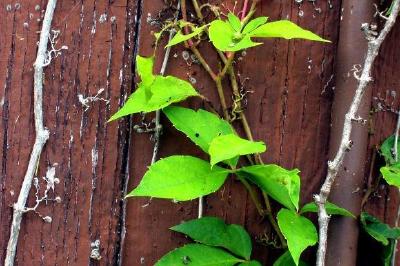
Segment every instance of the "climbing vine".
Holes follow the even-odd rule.
[[[267,17],[253,17],[259,1],[254,0],[249,8],[245,0],[239,15],[232,12],[224,16],[219,8],[210,4],[201,6],[194,0],[192,2],[197,18],[192,21],[187,21],[186,8],[186,0],[181,0],[180,5],[182,19],[169,22],[155,36],[156,43],[153,57],[136,56],[137,71],[141,81],[134,92],[120,110],[111,117],[110,121],[132,114],[162,111],[176,129],[184,134],[209,156],[207,160],[185,155],[173,155],[157,161],[149,167],[138,186],[127,195],[127,197],[145,196],[180,201],[187,201],[203,197],[216,192],[228,178],[234,178],[240,181],[248,191],[260,215],[267,218],[275,232],[275,237],[271,237],[271,245],[285,250],[282,256],[276,261],[274,265],[301,265],[300,256],[305,249],[316,244],[318,240],[318,234],[315,225],[304,214],[310,212],[317,212],[317,206],[314,202],[299,207],[301,184],[300,171],[296,169],[287,169],[275,164],[263,164],[260,154],[266,152],[267,148],[264,142],[254,140],[241,103],[242,99],[234,69],[235,53],[263,44],[258,41],[267,38],[301,39],[325,43],[329,41],[287,20],[269,22]],[[262,265],[251,259],[252,244],[248,233],[240,225],[228,225],[221,219],[214,217],[201,217],[170,228],[184,234],[197,242],[171,251],[157,262],[156,266],[180,265]],[[169,39],[166,48],[177,45],[183,45],[192,51],[196,58],[215,83],[222,109],[222,119],[212,106],[207,110],[202,109],[194,110],[175,105],[190,97],[197,97],[207,102],[207,98],[199,93],[191,83],[173,76],[154,75],[154,63],[156,51],[164,32],[176,31],[175,35]],[[221,60],[220,69],[216,73],[210,66],[197,47],[199,43],[210,40]],[[354,217],[350,212],[328,202],[325,206],[329,214]],[[233,96],[233,106],[228,107],[225,95],[226,91],[222,84],[228,78]],[[245,133],[244,137],[240,136],[232,125],[235,120],[240,121]],[[270,197],[282,206],[275,217],[270,206]],[[202,13],[205,8],[211,10],[215,17],[213,21],[205,21]],[[258,190],[263,195],[263,202],[259,201]],[[243,164],[241,158],[247,159],[248,164]]]

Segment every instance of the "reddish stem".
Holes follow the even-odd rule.
[[[182,0],[181,3],[182,19],[182,20],[186,22],[188,21],[187,18],[187,13],[186,0]],[[186,25],[184,28],[184,34],[186,35],[190,33],[189,30],[189,29]],[[187,43],[189,47],[193,46],[193,42],[190,38],[187,42]]]
[[[248,5],[249,0],[244,0],[243,8],[242,9],[240,13],[241,13],[241,20],[245,20],[243,19],[245,18],[247,14],[245,13],[247,13]]]

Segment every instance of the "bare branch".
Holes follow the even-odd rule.
[[[6,256],[5,261],[5,266],[10,266],[14,265],[15,256],[22,217],[35,173],[37,168],[42,150],[49,137],[49,131],[44,127],[43,118],[43,69],[46,64],[48,59],[47,46],[49,41],[50,35],[51,24],[57,0],[49,0],[47,6],[41,29],[40,38],[36,60],[34,64],[34,114],[36,138],[30,158],[27,170],[23,182],[17,202],[13,206],[14,210]]]
[[[330,217],[327,213],[325,206],[331,190],[331,188],[343,163],[344,158],[352,143],[350,139],[352,128],[352,122],[357,119],[357,113],[363,96],[368,84],[371,82],[371,71],[375,60],[378,54],[380,48],[385,39],[395,23],[400,10],[400,0],[395,0],[393,3],[393,9],[391,14],[386,21],[384,27],[378,36],[376,38],[374,29],[368,29],[364,23],[363,28],[368,41],[368,49],[362,72],[358,80],[358,85],[352,102],[348,111],[345,116],[341,141],[337,152],[333,160],[334,161],[328,161],[328,172],[319,194],[313,196],[318,208],[319,236],[319,242],[316,266],[324,266],[326,256],[328,229]]]
[[[160,110],[156,111],[155,123],[154,136],[153,136],[155,144],[154,143],[153,153],[152,157],[151,164],[154,164],[157,159],[160,143],[160,137],[162,133],[162,126],[160,122]],[[166,48],[163,61],[160,72],[160,75],[164,75],[167,67],[170,55],[171,50],[171,46],[170,46]],[[175,33],[175,32],[172,28],[169,32],[169,35],[168,42],[174,37]],[[175,22],[179,21],[178,20],[178,15],[180,8],[180,1],[178,1],[177,9],[178,11],[176,15],[175,16]]]

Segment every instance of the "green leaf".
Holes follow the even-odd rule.
[[[326,210],[328,214],[333,215],[339,215],[349,217],[356,218],[351,212],[332,203],[328,202],[325,205]],[[318,208],[314,201],[303,206],[300,211],[301,215],[303,213],[312,212],[316,213],[318,212]]]
[[[228,47],[224,50],[229,51],[237,51],[253,47],[263,44],[261,43],[257,43],[252,41],[250,37],[251,36],[243,36],[241,40],[237,42],[234,42],[230,43],[229,47]]]
[[[244,155],[264,152],[267,148],[263,142],[255,142],[251,141],[241,138],[234,134],[229,134],[227,135],[219,136],[213,139],[210,144],[209,151],[208,151],[211,157],[211,165],[213,166],[219,162],[234,158],[241,155]]]
[[[267,23],[259,27],[255,30],[250,33],[252,37],[274,38],[295,39],[293,38],[299,39],[303,39],[315,41],[326,42],[331,42],[324,39],[315,34],[310,31],[303,29],[294,23],[290,21],[286,20],[282,20],[278,21]]]
[[[192,141],[201,148],[204,152],[208,153],[210,144],[213,139],[219,136],[230,134],[234,134],[234,131],[229,123],[214,114],[201,109],[195,111],[191,109],[187,108],[172,106],[170,106],[163,109],[163,111],[168,118],[172,123],[176,129],[182,132]],[[229,165],[236,166],[238,159],[237,157],[226,162]]]
[[[285,169],[277,165],[270,164],[272,165],[257,165],[245,167],[239,169],[238,174],[240,174],[258,186],[274,199],[289,209],[294,210],[298,209],[300,189],[300,182],[299,171],[298,169],[290,170]]]
[[[289,251],[287,251],[282,255],[274,262],[273,266],[294,266],[296,265]],[[300,260],[299,262],[299,266],[308,266],[308,264]]]
[[[132,94],[122,108],[109,119],[109,122],[124,116],[140,112],[151,112],[160,109],[169,105],[172,103],[181,101],[191,96],[197,96],[199,95],[189,82],[177,78],[172,76],[159,76],[161,75],[154,76],[152,72],[153,64],[153,57],[147,58],[137,56],[137,67],[141,80],[136,91]]]
[[[299,265],[299,261],[301,253],[308,247],[316,244],[318,240],[318,236],[317,231],[314,225],[310,220],[306,218],[301,216],[295,212],[287,209],[281,209],[277,215],[278,224],[284,236],[287,240],[288,248],[293,259],[296,265]]]
[[[138,55],[136,58],[136,65],[138,73],[141,79],[142,84],[145,86],[149,86],[154,81],[155,77],[153,74],[154,58],[155,57],[151,57],[145,58],[147,57],[142,57]]]
[[[168,47],[173,46],[188,40],[200,34],[206,29],[207,25],[203,25],[205,26],[197,27],[192,27],[192,32],[189,34],[183,34],[182,31],[178,31],[175,35],[168,43],[165,47],[167,48]]]
[[[216,191],[222,186],[229,172],[228,170],[217,166],[212,169],[209,163],[195,157],[187,156],[170,156],[157,162],[149,167],[149,169],[144,176],[138,187],[128,194],[127,197],[134,196],[147,196],[151,197],[172,199],[180,201],[192,200],[201,196],[207,195]]]
[[[392,228],[387,224],[382,223],[380,220],[375,217],[372,216],[365,212],[363,212],[362,214],[361,212],[360,220],[363,227],[366,232],[375,239],[380,242],[385,246],[389,244],[389,240],[392,239],[398,239],[400,236],[400,228],[396,227]]]
[[[230,24],[231,23],[220,20],[215,20],[210,24],[209,31],[209,37],[211,41],[216,48],[221,51],[237,51],[248,48],[256,46],[262,43],[256,43],[251,40],[249,36],[244,35],[236,30],[236,33]]]
[[[237,16],[230,12],[228,15],[228,20],[233,30],[237,32],[241,30],[241,21]]]
[[[223,220],[215,217],[203,217],[203,218],[192,220],[172,227],[171,230],[185,234],[194,240],[203,244],[219,247],[222,247],[228,250],[234,254],[249,260],[252,250],[252,246],[250,237],[244,228],[241,226],[233,224],[229,225],[225,224]]]
[[[397,187],[400,188],[400,168],[397,166],[386,166],[380,168],[380,171],[383,177],[389,185],[392,185]]]
[[[384,157],[387,164],[391,165],[396,163],[396,160],[394,156],[393,151],[395,141],[395,137],[396,136],[392,135],[383,142],[381,146],[380,151],[383,157]],[[400,141],[398,141],[397,146],[399,153],[400,151]]]
[[[263,265],[259,262],[254,260],[250,261],[243,262],[237,265],[240,266],[261,266]]]
[[[247,23],[242,32],[243,34],[247,34],[250,33],[262,25],[263,25],[267,22],[268,18],[269,17],[258,17],[254,19]]]
[[[383,265],[386,266],[391,266],[392,264],[392,259],[394,252],[395,248],[395,244],[396,242],[392,239],[389,240],[389,245],[385,246],[384,245],[382,257]]]
[[[242,261],[221,249],[215,248],[200,244],[189,244],[179,248],[178,248],[170,252],[160,259],[154,266],[184,266],[188,265],[195,266],[232,266]]]
[[[156,75],[153,81],[148,87],[144,83],[140,83],[137,89],[129,98],[123,107],[108,120],[112,121],[121,117],[132,114],[142,112],[146,113],[161,109],[173,103],[181,101],[191,96],[198,96],[198,94],[191,84],[183,80],[170,76],[165,77]]]

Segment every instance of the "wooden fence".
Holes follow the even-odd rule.
[[[46,223],[34,212],[27,213],[23,219],[18,246],[16,265],[151,265],[165,253],[188,240],[168,230],[172,225],[197,216],[197,202],[174,203],[163,200],[138,198],[122,201],[123,193],[137,185],[151,160],[153,145],[149,135],[135,133],[132,126],[142,122],[141,116],[110,123],[106,122],[135,88],[134,59],[136,54],[148,56],[152,53],[153,38],[151,32],[157,30],[158,23],[174,14],[169,1],[157,0],[64,0],[57,3],[53,28],[60,31],[57,45],[69,47],[45,69],[44,104],[45,124],[51,133],[38,168],[38,178],[45,176],[48,167],[55,166],[60,181],[51,197],[61,197],[61,204],[50,200],[36,210],[40,215],[52,217],[52,223]],[[262,158],[267,162],[278,163],[288,168],[300,168],[302,180],[302,203],[309,202],[318,190],[325,175],[329,149],[336,145],[337,134],[331,125],[347,108],[335,98],[355,90],[351,70],[353,64],[361,64],[366,42],[362,42],[361,23],[372,19],[374,8],[371,1],[346,0],[340,1],[304,1],[300,4],[293,0],[263,0],[256,14],[268,16],[272,20],[286,18],[331,40],[331,45],[303,41],[267,40],[264,46],[251,49],[237,57],[237,67],[246,100],[246,111],[256,139],[265,141],[269,149]],[[12,214],[12,205],[17,199],[35,136],[33,120],[33,67],[45,1],[33,0],[2,0],[0,6],[0,220],[2,231],[0,235],[0,261],[4,261]],[[347,178],[339,179],[333,196],[335,200],[356,213],[360,212],[360,201],[369,184],[378,177],[379,160],[372,160],[376,145],[393,133],[397,116],[389,111],[369,112],[381,106],[398,109],[400,88],[400,26],[398,22],[384,45],[374,71],[375,79],[365,99],[364,113],[369,125],[358,127],[354,137],[355,145],[365,144],[351,155],[344,166],[351,168]],[[260,219],[246,192],[236,181],[231,180],[217,193],[205,199],[205,215],[214,215],[223,218],[228,222],[242,224],[250,231],[255,245],[255,257],[270,266],[280,253],[263,244],[269,231],[268,223]],[[380,265],[372,251],[373,242],[358,234],[357,222],[341,218],[334,220],[328,265],[354,265],[358,253],[358,265]],[[173,49],[167,72],[195,82],[195,87],[218,107],[217,93],[212,82],[199,65],[184,57],[185,49]],[[366,209],[392,225],[397,215],[397,191],[382,183],[367,203]],[[161,141],[160,157],[176,154],[190,154],[202,156],[199,150],[162,118],[164,129]],[[90,103],[87,109],[79,102],[79,95],[87,97],[96,95],[102,88],[101,100]],[[100,261],[90,259],[91,246],[96,240],[100,241]],[[201,50],[211,58],[213,68],[217,68],[216,57],[209,45],[202,45]],[[185,105],[201,107],[203,103],[189,99]],[[232,9],[235,1],[224,1],[224,8]],[[30,193],[29,204],[34,205],[35,188]],[[160,48],[157,65],[159,69],[163,53]],[[311,250],[305,255],[311,262],[314,256]]]

